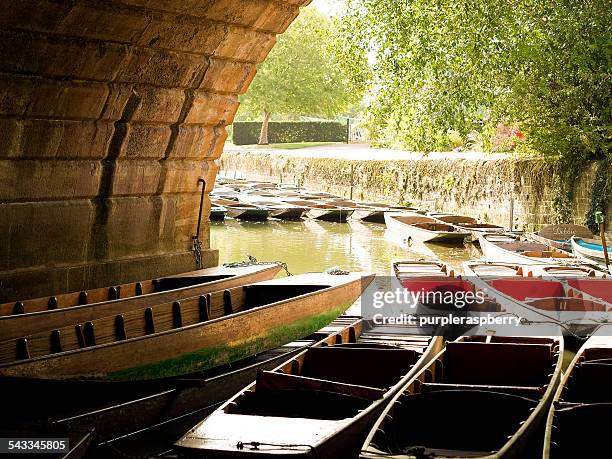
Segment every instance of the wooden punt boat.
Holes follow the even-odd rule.
[[[41,298],[2,305],[1,310],[6,314],[0,317],[0,340],[12,339],[47,330],[51,330],[70,325],[81,324],[100,318],[129,312],[160,304],[183,300],[230,288],[271,279],[277,275],[281,268],[280,264],[251,265],[238,267],[213,267],[173,276],[135,283],[141,285],[129,284],[60,295],[49,298]],[[11,310],[21,309],[26,313],[9,315]],[[55,309],[48,309],[52,303]]]
[[[605,269],[605,257],[601,241],[593,238],[587,238],[571,237],[571,246],[574,254],[582,259],[596,263]],[[609,259],[612,260],[612,246],[608,246],[607,248]]]
[[[283,220],[298,220],[302,218],[303,214],[309,210],[305,207],[283,202],[273,196],[272,197],[265,195],[256,195],[254,194],[243,198],[246,203],[258,206],[270,210],[270,217]]]
[[[535,242],[524,241],[518,236],[507,234],[481,234],[479,237],[479,243],[486,259],[490,261],[524,264],[579,264],[579,260],[568,253],[547,245]]]
[[[550,246],[569,252],[572,252],[571,237],[574,236],[584,238],[592,238],[594,237],[591,231],[585,226],[570,224],[558,224],[556,225],[547,225],[541,228],[538,232],[525,234],[526,238]]]
[[[270,211],[271,210],[254,205],[220,198],[218,199],[212,199],[211,202],[216,205],[225,207],[229,216],[237,220],[254,221],[266,221],[270,215]]]
[[[428,215],[443,223],[452,225],[459,230],[468,231],[471,235],[471,242],[477,242],[480,234],[501,233],[505,232],[505,228],[497,225],[485,223],[478,223],[477,220],[471,217],[451,214],[437,213],[428,213]]]
[[[448,224],[437,222],[434,218],[415,213],[385,213],[384,217],[387,228],[400,236],[405,240],[410,240],[426,242],[461,243],[470,233],[456,228]]]
[[[464,266],[465,275],[480,289],[486,292],[502,305],[503,309],[521,316],[528,320],[539,322],[559,323],[574,333],[583,335],[591,333],[599,324],[609,321],[611,317],[612,304],[593,296],[576,295],[567,279],[563,282],[557,280],[545,279],[524,275],[528,267],[517,267],[514,276],[508,274],[513,265],[492,263],[488,264],[473,262],[466,262]],[[502,276],[495,274],[495,268],[500,268],[506,271]],[[589,282],[590,279],[575,279],[570,282]],[[602,285],[595,288],[599,290],[607,288]],[[606,281],[605,279],[593,279]]]
[[[227,210],[225,207],[217,205],[212,205],[210,211],[210,215],[209,217],[210,221],[224,221]]]
[[[422,458],[429,457],[444,458],[467,457],[493,458],[526,457],[541,446],[543,424],[560,380],[563,357],[563,339],[559,337],[526,337],[477,336],[461,338],[451,343],[405,385],[380,416],[364,443],[360,457],[370,459],[383,457],[404,458]],[[459,417],[449,428],[440,429],[440,418],[450,410]]]
[[[553,405],[548,415],[544,438],[543,459],[589,457],[610,457],[609,426],[605,420],[612,418],[612,393],[609,389],[612,385],[612,326],[604,325],[592,336],[588,339],[577,353],[565,372],[563,379],[555,395]]]
[[[300,457],[323,458],[356,457],[369,428],[388,402],[409,379],[441,349],[443,341],[441,337],[410,335],[410,327],[400,330],[384,327],[377,327],[354,334],[347,343],[338,341],[312,347],[274,370],[259,373],[256,381],[233,397],[179,440],[176,444],[184,455],[215,457]]]
[[[368,222],[385,224],[384,215],[387,212],[406,212],[425,213],[416,208],[405,206],[397,206],[374,202],[360,202],[359,204],[365,207],[364,209],[358,209],[353,213],[352,218]]]
[[[15,376],[48,379],[95,378],[110,380],[133,380],[163,378],[213,368],[281,345],[312,333],[347,309],[360,295],[373,276],[356,273],[337,275],[313,273],[262,282],[215,292],[181,301],[167,303],[39,333],[0,343],[0,376]]]
[[[309,218],[326,221],[345,223],[354,211],[353,209],[322,203],[317,201],[313,201],[293,199],[286,199],[281,202],[293,205],[305,207],[307,209],[306,216]]]
[[[328,325],[308,336],[271,350],[210,370],[168,379],[142,382],[110,381],[89,380],[85,379],[62,381],[21,378],[0,378],[0,398],[5,416],[0,419],[0,435],[7,429],[17,426],[33,426],[42,423],[49,426],[75,430],[96,429],[96,444],[161,423],[174,424],[173,430],[179,429],[171,444],[202,418],[202,410],[212,410],[255,379],[258,370],[270,370],[314,344],[334,334],[341,334],[347,340],[350,327],[361,325],[361,318],[354,316],[341,316]],[[184,417],[197,416],[192,422]]]
[[[502,306],[497,302],[485,297],[482,301],[465,300],[468,291],[470,298],[475,298],[477,287],[470,279],[456,276],[455,270],[443,263],[417,260],[400,260],[392,262],[392,269],[401,286],[413,294],[413,298],[419,298],[415,305],[415,313],[420,315],[427,314],[439,315],[451,312],[502,312]],[[461,335],[461,330],[454,335]]]

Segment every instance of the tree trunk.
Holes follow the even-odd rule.
[[[260,136],[258,144],[261,145],[267,145],[269,144],[268,137],[268,133],[269,121],[271,116],[271,112],[264,110],[263,115],[262,125],[261,127]]]

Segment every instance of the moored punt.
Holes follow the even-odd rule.
[[[524,264],[558,264],[562,262],[568,264],[576,264],[580,261],[568,253],[547,245],[535,242],[524,241],[518,236],[506,234],[480,234],[479,239],[480,245],[487,260],[500,262]]]
[[[277,200],[271,200],[275,198],[269,198],[259,195],[253,195],[246,198],[244,202],[264,208],[268,209],[270,212],[270,217],[283,220],[299,220],[308,209],[305,207],[287,203]]]
[[[99,318],[121,314],[151,306],[195,297],[217,291],[274,278],[281,268],[278,263],[234,267],[213,267],[150,281],[141,282],[143,294],[134,296],[130,285],[85,291],[84,295],[72,293],[52,297],[56,309],[48,309],[47,305],[52,300],[45,298],[23,301],[25,314],[3,315],[0,319],[0,340],[6,340],[24,336],[43,331],[86,322]],[[114,300],[104,301],[104,295],[111,290],[115,298],[115,291],[120,297]],[[74,304],[79,297],[87,298],[91,303]],[[8,304],[4,309],[8,312],[12,304]]]
[[[528,320],[563,324],[565,328],[576,333],[585,334],[591,333],[599,324],[609,321],[612,310],[612,305],[603,300],[592,296],[582,297],[576,295],[567,281],[562,282],[555,280],[532,277],[529,272],[523,271],[526,267],[517,269],[514,275],[503,274],[499,276],[494,274],[491,269],[496,263],[486,264],[469,262],[464,264],[464,272],[475,285],[499,302],[505,310],[521,316]],[[478,269],[482,266],[489,267],[489,270]]]
[[[263,221],[267,220],[271,210],[254,205],[225,199],[215,199],[211,200],[214,205],[226,207],[227,215],[237,220],[254,221]]]
[[[434,337],[410,335],[410,327],[400,330],[384,327],[369,328],[362,333],[356,330],[347,342],[342,340],[328,341],[326,346],[314,346],[272,371],[260,372],[255,382],[237,394],[175,443],[186,456],[227,457],[294,457],[325,458],[356,457],[369,428],[388,402],[407,381],[441,349],[443,341],[441,337]]]
[[[384,457],[404,458],[499,457],[525,457],[541,445],[541,428],[560,380],[563,350],[563,339],[559,337],[529,337],[478,336],[461,338],[451,343],[405,385],[379,417],[363,445],[360,457],[370,459]],[[460,415],[450,428],[440,428],[440,417],[450,409]]]
[[[558,224],[556,225],[547,225],[542,228],[536,233],[529,233],[525,234],[526,238],[544,244],[566,251],[571,252],[572,250],[571,241],[572,236],[587,238],[592,238],[594,237],[591,231],[585,226],[570,224]]]
[[[356,209],[352,216],[353,219],[357,219],[368,222],[375,223],[385,223],[384,216],[385,212],[397,212],[404,211],[422,213],[418,209],[404,206],[395,206],[374,202],[360,202],[359,204],[365,208],[361,209]]]
[[[461,243],[470,233],[456,228],[448,224],[437,222],[434,218],[415,213],[399,213],[391,212],[384,215],[386,225],[389,230],[400,236],[405,240],[412,240],[426,242]]]
[[[417,277],[422,276],[426,277],[431,276],[444,276],[453,275],[447,265],[444,263],[432,261],[414,260],[394,260],[392,263],[392,270],[395,276],[400,280],[405,277]]]
[[[602,267],[605,267],[605,256],[601,240],[590,238],[585,238],[571,237],[571,243],[572,249],[574,254],[582,259],[596,263]],[[608,258],[612,261],[612,246],[607,246]]]
[[[332,320],[349,307],[373,277],[369,275],[363,276],[358,273],[336,275],[312,273],[232,288],[185,300],[145,308],[11,340],[0,342],[0,376],[16,376],[49,379],[94,378],[117,380],[133,380],[163,378],[213,368],[286,343],[311,333]]]
[[[610,457],[609,426],[605,421],[612,416],[612,393],[609,389],[612,385],[612,325],[603,325],[581,347],[565,372],[561,383],[555,395],[553,404],[548,414],[544,438],[543,459],[590,457]]]
[[[497,233],[501,233],[505,232],[505,228],[497,225],[485,223],[479,223],[472,217],[451,214],[433,213],[429,213],[428,215],[443,223],[449,224],[460,230],[467,231],[471,234],[471,242],[477,242],[480,234]]]
[[[217,406],[255,379],[258,370],[270,370],[314,344],[332,335],[341,335],[346,341],[353,328],[361,326],[361,317],[343,315],[313,334],[274,349],[211,370],[163,380],[131,382],[103,381],[82,379],[65,381],[54,381],[25,378],[0,378],[0,398],[5,416],[0,421],[0,435],[11,426],[36,424],[40,419],[52,427],[66,427],[70,429],[96,429],[96,443],[105,442],[119,436],[164,424],[164,430],[169,429],[177,433],[175,439],[200,420],[202,415],[212,412]],[[127,445],[121,441],[121,451]]]
[[[217,205],[212,205],[210,211],[210,215],[209,217],[211,221],[224,221],[227,210],[225,207]]]
[[[209,292],[209,284],[215,289],[222,289],[273,278],[280,271],[280,266],[275,264],[262,264],[237,267],[212,267],[165,277],[106,287],[85,290],[51,296],[6,303],[0,305],[0,316],[6,316],[56,310],[77,306],[90,305],[119,300],[135,299],[144,304],[165,302]]]
[[[302,206],[307,209],[306,216],[309,218],[327,221],[345,223],[355,210],[349,208],[341,207],[334,205],[326,204],[315,201],[289,199],[282,202],[298,206]]]

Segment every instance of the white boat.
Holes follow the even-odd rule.
[[[478,237],[482,234],[497,233],[501,233],[505,232],[505,228],[501,226],[487,223],[478,223],[475,218],[466,216],[451,214],[431,212],[433,213],[428,213],[428,215],[443,223],[451,225],[455,227],[459,230],[468,231],[471,235],[472,242],[478,241]]]
[[[612,380],[612,325],[603,325],[584,344],[565,371],[562,381],[555,394],[553,404],[548,414],[544,438],[543,459],[567,457],[608,457],[610,452],[609,436],[609,424],[600,420],[612,417],[612,394],[610,387]]]
[[[388,229],[400,236],[403,240],[427,242],[461,243],[470,233],[466,231],[457,229],[451,225],[439,222],[434,218],[411,212],[390,212],[385,214],[385,222]]]
[[[522,240],[519,236],[507,234],[481,234],[479,237],[479,243],[486,259],[490,261],[523,264],[579,264],[581,261],[566,252],[544,244]]]
[[[572,237],[571,242],[573,253],[577,256],[583,259],[594,262],[605,267],[605,256],[602,245],[600,240],[589,238]],[[607,245],[608,258],[612,261],[612,247]]]

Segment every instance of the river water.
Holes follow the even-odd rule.
[[[395,240],[386,230],[386,225],[360,222],[338,223],[310,220],[291,222],[270,220],[266,222],[244,222],[228,219],[224,222],[211,222],[211,247],[219,250],[220,264],[235,261],[246,260],[248,255],[253,255],[259,261],[282,261],[287,263],[289,271],[295,274],[317,271],[323,271],[331,267],[339,267],[346,270],[371,272],[382,275],[390,274],[391,261],[398,258],[411,259],[442,260],[460,272],[462,262],[482,257],[480,250],[470,243],[457,247],[452,247],[435,244],[418,244],[408,247]]]

